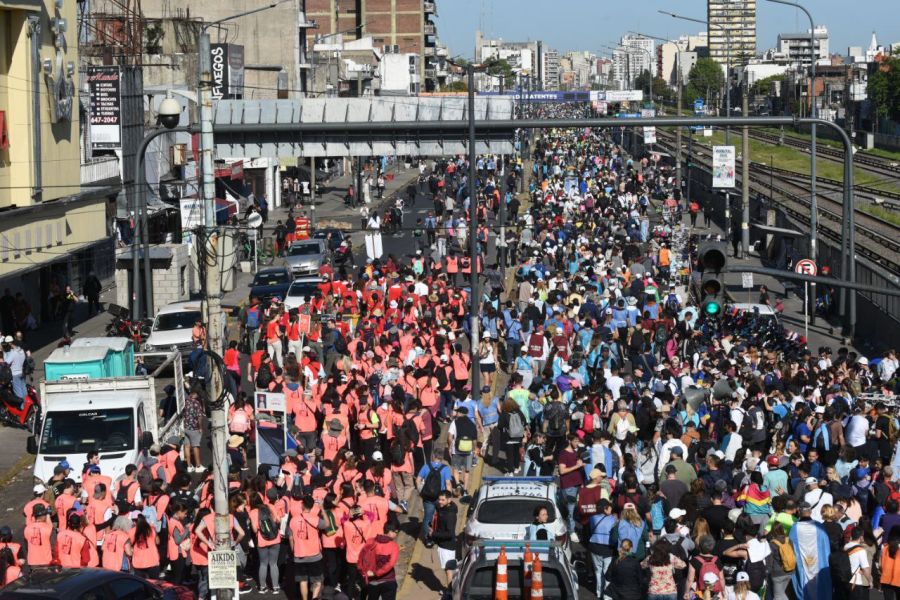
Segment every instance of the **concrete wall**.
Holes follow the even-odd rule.
[[[153,278],[153,289],[154,305],[157,309],[171,303],[188,300],[190,295],[191,271],[190,250],[187,245],[177,244],[164,244],[172,253],[172,258],[167,268],[157,268],[154,261]],[[130,269],[117,268],[115,272],[116,292],[116,304],[123,306],[130,306],[129,294],[131,273]]]

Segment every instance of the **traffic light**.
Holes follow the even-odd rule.
[[[699,245],[698,253],[698,265],[697,269],[700,273],[699,295],[700,311],[707,316],[716,317],[723,312],[725,304],[725,289],[724,274],[727,264],[727,255],[725,244],[720,242],[710,242]]]

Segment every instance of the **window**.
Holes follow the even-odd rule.
[[[486,524],[527,524],[533,522],[536,507],[545,507],[548,512],[548,522],[553,522],[556,518],[556,512],[552,502],[546,499],[536,498],[500,498],[484,502],[478,510],[477,521]]]
[[[154,590],[149,586],[139,580],[128,578],[122,578],[113,580],[108,584],[114,600],[146,600],[154,597]]]
[[[76,411],[50,411],[45,415],[41,439],[40,454],[78,454],[93,450],[104,452],[112,452],[126,450],[133,447],[134,425],[132,409],[116,409]]]

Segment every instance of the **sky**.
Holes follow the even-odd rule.
[[[706,20],[706,1],[699,0],[437,0],[438,17],[437,22],[438,37],[449,49],[451,56],[473,57],[475,33],[480,27],[487,37],[499,37],[511,41],[539,40],[563,53],[572,50],[586,50],[608,56],[611,52],[601,47],[617,42],[622,35],[631,30],[655,36],[672,38],[684,34],[700,32],[705,26],[658,14],[658,9]],[[897,15],[897,0],[807,0],[804,4],[812,13],[817,25],[826,25],[829,31],[831,53],[846,54],[848,46],[868,46],[874,29],[881,46],[900,41],[900,19]],[[774,47],[779,33],[808,31],[808,19],[802,11],[763,0],[757,0],[758,29],[757,46],[759,51]]]

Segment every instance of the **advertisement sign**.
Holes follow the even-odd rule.
[[[712,187],[717,188],[733,188],[735,185],[735,150],[734,146],[713,146],[713,176]]]
[[[643,100],[644,95],[642,90],[609,90],[600,93],[605,93],[605,101],[612,103],[617,102],[622,102],[639,101]]]
[[[118,66],[90,66],[87,71],[88,85],[90,97],[90,134],[92,147],[105,149],[116,148],[121,148],[121,73]]]
[[[237,568],[238,564],[236,552],[231,550],[223,551],[209,551],[208,556],[208,580],[209,589],[213,590],[222,589],[233,589],[237,587]]]
[[[242,99],[244,82],[244,47],[238,45],[217,43],[210,45],[212,72],[212,99]]]
[[[256,410],[284,413],[286,410],[286,398],[284,393],[257,391],[255,396]]]
[[[644,127],[644,144],[650,144],[657,143],[656,134],[656,127]]]

